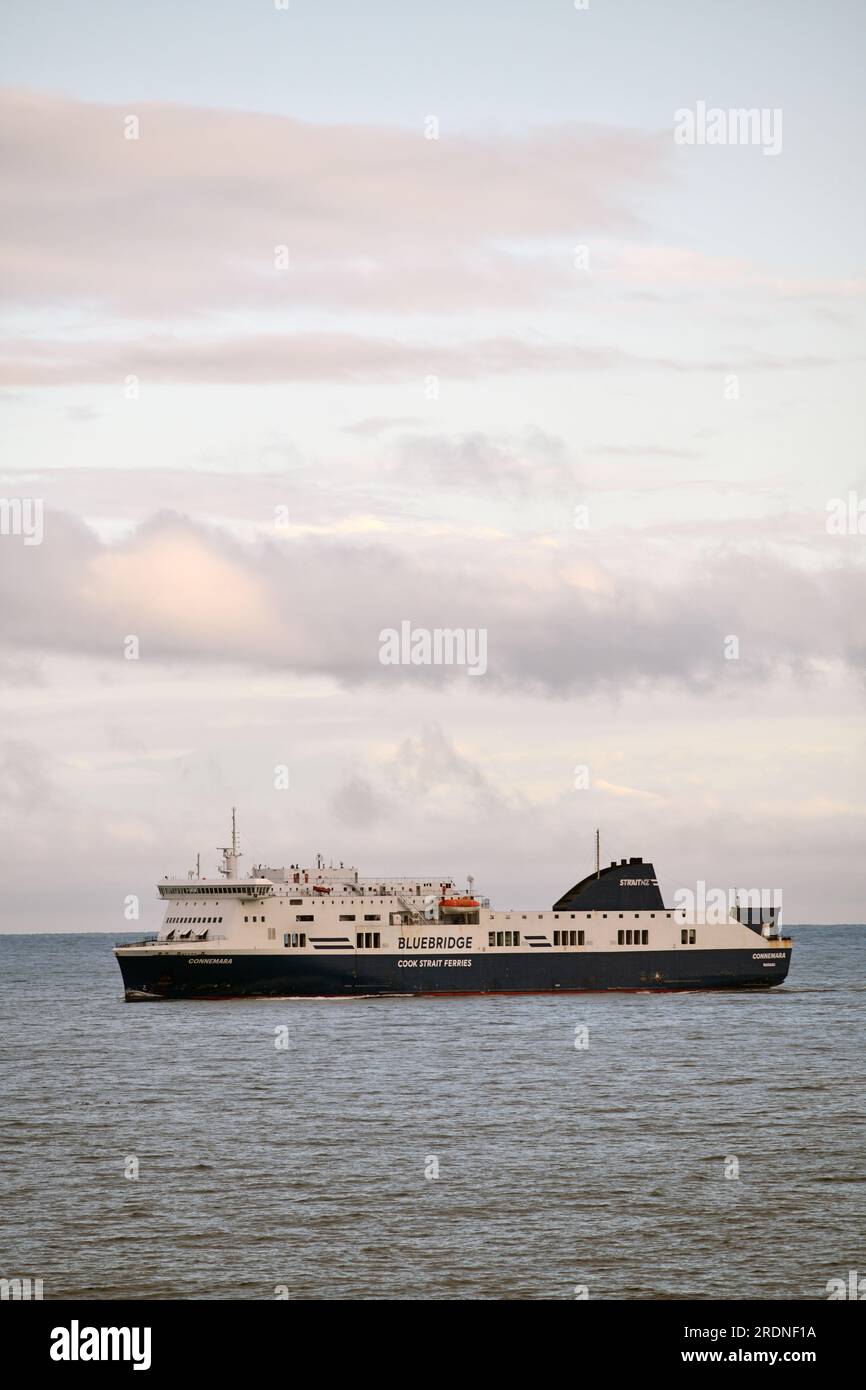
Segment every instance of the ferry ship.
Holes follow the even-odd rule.
[[[495,910],[469,886],[461,892],[452,876],[361,877],[355,867],[327,865],[319,855],[315,867],[254,867],[248,878],[240,877],[236,815],[233,810],[231,845],[223,849],[218,879],[202,878],[198,869],[184,878],[166,878],[157,887],[166,908],[159,935],[115,947],[127,1000],[202,999],[261,996],[338,998],[379,996],[759,989],[780,985],[788,973],[793,942],[780,931],[779,911],[735,908],[717,924],[688,923],[684,910],[665,907],[652,864],[636,857],[614,861],[576,883],[548,909],[536,911]]]

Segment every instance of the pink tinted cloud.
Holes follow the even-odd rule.
[[[349,384],[388,383],[435,376],[464,380],[522,372],[574,373],[631,369],[648,369],[681,372],[728,371],[731,360],[673,358],[628,352],[607,345],[512,335],[462,340],[453,335],[447,343],[341,332],[283,334],[181,335],[146,334],[134,339],[42,339],[34,337],[7,341],[0,352],[0,387],[120,384],[131,374],[149,382],[180,384],[255,384],[334,381]],[[736,359],[741,370],[761,371],[804,370],[832,366],[842,359],[818,352],[795,356],[754,352],[738,346]]]
[[[670,144],[657,135],[593,126],[555,125],[522,134],[493,133],[482,136],[443,132],[439,140],[425,140],[423,128],[315,125],[285,117],[130,100],[129,106],[102,105],[24,91],[7,91],[1,95],[3,278],[14,301],[28,303],[87,300],[135,315],[269,304],[278,295],[285,303],[348,302],[441,304],[442,297],[491,299],[554,288],[549,271],[506,249],[552,237],[626,234],[638,225],[638,196],[665,179]],[[288,246],[292,274],[275,275],[274,247]],[[138,120],[138,139],[124,138],[129,116]]]

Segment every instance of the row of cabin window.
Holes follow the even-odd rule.
[[[356,947],[359,949],[367,949],[380,948],[381,944],[381,936],[379,932],[356,932]]]
[[[488,934],[488,945],[492,947],[495,946],[520,946],[520,931],[502,931],[496,932],[490,931]]]
[[[306,947],[306,935],[303,933],[291,932],[293,933],[284,933],[283,939],[284,941],[284,947]]]
[[[288,901],[288,905],[293,906],[303,906],[309,899],[300,898],[294,899],[289,898]],[[379,916],[374,918],[365,916],[365,920],[380,920]],[[332,898],[328,901],[338,901],[342,902],[345,899],[341,898],[337,899]],[[341,918],[341,920],[355,920],[353,916],[349,917]],[[280,904],[285,906],[285,903]]]
[[[254,915],[251,917],[247,915],[243,917],[245,923],[266,923],[265,915],[259,916]],[[315,918],[314,914],[296,914],[296,922],[314,922]],[[382,917],[378,914],[365,914],[363,918],[364,922],[380,922]],[[356,917],[353,913],[339,916],[339,921],[355,921]],[[207,919],[188,919],[201,921]],[[219,921],[223,921],[220,917]]]
[[[624,931],[619,929],[618,934],[618,944],[621,945],[645,945],[649,944],[649,934],[648,930],[629,929]]]
[[[583,946],[585,943],[585,932],[582,930],[564,930],[553,932],[553,946]]]
[[[566,914],[553,913],[554,920],[559,920],[561,914],[564,918]],[[538,920],[543,920],[546,914],[542,913],[537,913]],[[585,915],[587,920],[591,920],[594,914],[587,912]],[[520,920],[526,920],[529,914],[523,913]],[[568,914],[571,920],[574,920],[577,914],[572,913]],[[650,918],[655,919],[656,913],[651,911],[649,914]],[[599,914],[605,919],[610,915],[606,912]],[[620,919],[624,918],[625,914],[621,912],[617,914]],[[511,914],[505,914],[505,920],[510,920]],[[671,911],[664,914],[668,918],[672,917]],[[634,913],[635,918],[639,918],[641,914]],[[491,919],[494,914],[490,913]]]
[[[238,889],[221,885],[219,886],[197,886],[195,891],[196,895],[206,895],[236,893]],[[170,890],[173,892],[187,892],[186,888],[181,890]]]
[[[166,923],[179,924],[183,923],[198,924],[215,924],[222,923],[223,917],[170,917],[166,919]]]

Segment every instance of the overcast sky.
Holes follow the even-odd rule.
[[[160,920],[154,881],[196,861],[211,873],[236,803],[246,868],[326,856],[374,872],[470,875],[496,906],[547,907],[593,865],[596,825],[605,858],[652,858],[666,897],[696,884],[782,889],[786,922],[863,921],[866,890],[864,759],[864,235],[862,59],[866,13],[857,1],[744,3],[529,0],[423,3],[201,0],[133,6],[70,0],[55,9],[6,2],[0,56],[3,345],[0,349],[1,496],[45,505],[41,545],[7,525],[0,537],[0,807],[4,853],[3,929],[125,931],[124,897],[137,893],[148,930]],[[486,632],[487,669],[381,664],[380,632],[403,624]],[[779,143],[678,143],[677,113],[704,106],[772,114]]]

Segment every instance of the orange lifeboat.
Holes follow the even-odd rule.
[[[323,885],[317,885],[313,884],[313,892],[318,893],[326,894],[330,894],[332,890],[331,887]]]
[[[445,908],[476,908],[480,906],[479,902],[472,897],[464,896],[465,897],[447,898],[440,899],[440,907]]]

